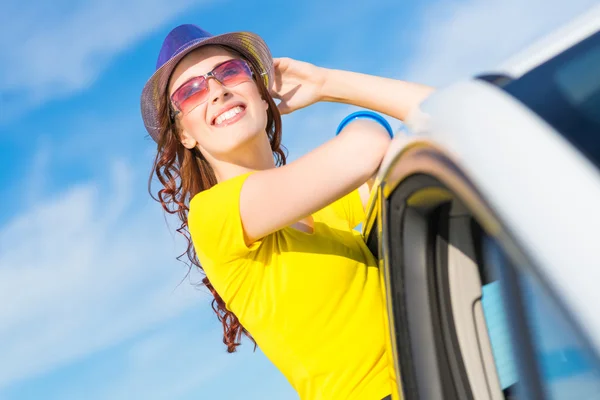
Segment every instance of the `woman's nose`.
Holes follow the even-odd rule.
[[[217,79],[213,78],[209,78],[208,81],[209,92],[210,100],[213,104],[219,101],[220,98],[223,98],[229,95],[229,92],[225,86],[220,83]]]

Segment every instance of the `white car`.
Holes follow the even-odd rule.
[[[397,134],[379,172],[377,190],[373,193],[363,233],[369,247],[380,260],[380,269],[386,288],[392,353],[395,359],[399,389],[393,398],[416,399],[600,399],[600,5],[492,72],[437,90],[406,122],[407,132]]]

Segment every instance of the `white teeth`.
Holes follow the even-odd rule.
[[[216,126],[227,120],[233,117],[242,111],[244,110],[241,106],[237,106],[221,114],[216,118],[215,122]]]

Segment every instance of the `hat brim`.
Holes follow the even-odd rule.
[[[165,97],[168,82],[173,71],[181,59],[193,50],[206,45],[220,45],[228,47],[238,52],[253,64],[254,69],[263,77],[266,87],[269,88],[273,81],[273,60],[268,46],[260,36],[250,32],[232,32],[199,39],[191,42],[180,50],[170,59],[157,69],[144,86],[141,97],[141,111],[144,124],[151,137],[158,143],[160,129],[159,114],[160,100]]]

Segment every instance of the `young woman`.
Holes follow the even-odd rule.
[[[273,60],[265,42],[255,34],[240,32],[213,36],[195,25],[182,25],[169,32],[161,48],[156,71],[143,89],[141,104],[145,127],[158,146],[153,172],[163,186],[157,198],[167,212],[177,214],[182,222],[178,231],[188,238],[187,257],[207,274],[203,281],[214,297],[213,307],[224,329],[224,342],[229,352],[235,351],[243,334],[254,341],[287,378],[302,400],[380,400],[390,395],[394,387],[392,364],[386,351],[385,308],[376,261],[355,229],[364,217],[364,204],[368,196],[367,180],[375,174],[391,140],[389,130],[374,118],[357,118],[349,121],[333,139],[288,165],[281,144],[281,113],[288,113],[319,101],[334,101],[357,105],[403,119],[432,89],[416,84],[343,71],[325,69],[287,58]],[[282,100],[277,106],[272,98]]]

